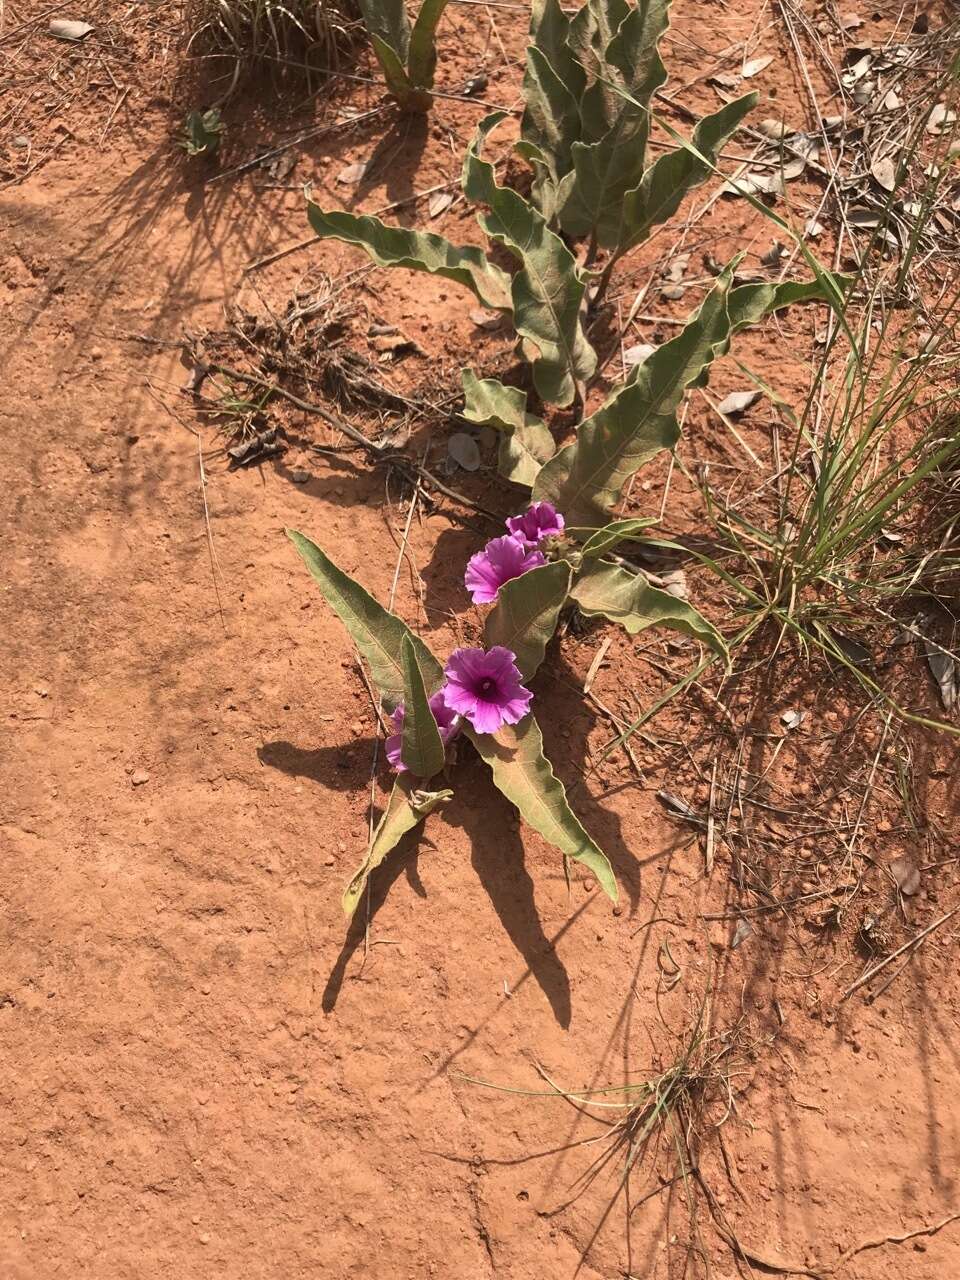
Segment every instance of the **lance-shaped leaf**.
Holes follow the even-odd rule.
[[[524,80],[525,107],[522,124],[522,137],[517,149],[530,161],[535,171],[535,203],[548,222],[554,216],[557,184],[571,169],[571,146],[578,138],[580,126],[579,108],[576,98],[539,48],[532,46],[527,49],[527,67]]]
[[[491,310],[510,310],[511,281],[507,273],[489,261],[481,249],[474,246],[456,246],[441,236],[401,227],[389,227],[373,215],[357,215],[342,211],[323,211],[314,202],[308,202],[308,215],[314,233],[323,238],[332,238],[359,246],[379,266],[398,266],[441,276],[461,284],[472,290],[480,302]]]
[[[437,26],[449,0],[423,0],[410,35],[407,58],[407,70],[410,81],[418,89],[430,89],[433,85],[437,57],[435,39]]]
[[[465,731],[491,769],[495,785],[535,830],[564,854],[587,867],[613,902],[617,902],[617,888],[610,862],[587,833],[569,806],[564,788],[544,754],[541,731],[534,717],[528,714],[517,726],[503,726],[496,735],[477,735],[471,728]]]
[[[650,96],[667,78],[656,46],[669,21],[669,0],[646,0],[628,12],[606,47],[602,77],[604,94],[612,94],[614,85],[618,89],[616,114],[610,127],[596,140],[575,141],[570,151],[574,178],[564,185],[563,202],[557,214],[562,228],[571,235],[593,234],[599,244],[613,249],[619,246],[623,205],[625,194],[638,184],[643,176],[650,117],[648,107]]]
[[[743,286],[751,292],[731,291],[731,279],[740,258],[727,265],[698,311],[675,338],[661,346],[633,370],[629,378],[598,411],[580,425],[576,440],[559,451],[538,475],[533,489],[534,500],[548,500],[565,513],[570,524],[600,525],[617,500],[627,479],[657,452],[674,445],[680,433],[675,412],[685,390],[703,380],[713,360],[726,350],[732,330],[759,319],[765,311],[801,299],[796,288],[770,285]],[[820,286],[805,286],[803,296],[821,296]],[[736,304],[735,318],[730,309],[731,300]]]
[[[637,245],[648,237],[653,227],[666,221],[676,212],[688,192],[708,178],[723,146],[756,103],[758,94],[752,93],[725,105],[717,112],[701,120],[694,131],[693,146],[699,154],[685,148],[679,148],[661,155],[646,171],[638,185],[633,190],[626,190],[617,213],[618,221],[615,241],[601,240],[603,244],[613,247],[618,244],[625,250]]]
[[[388,90],[404,108],[425,109],[430,101],[429,96],[423,101],[412,86],[402,59],[395,48],[375,33],[370,33],[371,44],[381,68]]]
[[[688,635],[713,649],[726,659],[729,652],[720,633],[688,603],[650,585],[642,574],[634,574],[618,566],[599,561],[586,567],[571,590],[571,596],[583,613],[589,616],[601,615],[623,626],[631,636],[654,626],[664,626]]]
[[[606,52],[616,32],[629,15],[630,7],[626,0],[588,0],[569,22],[567,43],[586,75],[586,87],[580,97],[581,122],[584,142],[597,141],[614,123],[622,105],[622,100],[611,87],[610,76],[611,69],[606,56]]]
[[[540,418],[526,412],[526,393],[516,388],[508,387],[496,379],[478,379],[471,369],[463,369],[462,380],[465,395],[464,418],[479,425],[486,425],[500,433],[498,463],[500,474],[514,482],[528,487],[532,485],[540,469],[556,452],[555,442],[549,430]]]
[[[597,558],[615,549],[620,543],[634,539],[639,532],[658,522],[654,517],[622,519],[612,522],[599,529],[593,530],[572,529],[568,530],[574,537],[583,538],[581,553],[584,560]]]
[[[393,51],[402,65],[406,61],[409,42],[410,30],[403,0],[359,0],[359,5],[366,29],[372,40],[376,37]]]
[[[453,797],[453,792],[448,789],[435,792],[416,790],[416,780],[405,774],[397,776],[385,811],[377,827],[367,855],[349,882],[342,896],[342,908],[348,918],[352,917],[373,870],[380,865],[401,839],[439,805]]]
[[[518,667],[525,680],[531,678],[542,662],[547,645],[555,632],[559,615],[570,590],[571,568],[565,561],[555,561],[530,570],[500,587],[496,604],[487,617],[484,630],[484,646],[488,649],[499,644],[515,653]]]
[[[516,331],[540,353],[533,365],[534,384],[543,400],[565,406],[576,396],[576,381],[591,377],[596,367],[596,355],[583,334],[579,317],[585,286],[573,255],[561,239],[549,230],[543,217],[515,191],[497,185],[492,165],[479,155],[485,138],[506,114],[498,111],[482,120],[464,161],[463,188],[470,199],[488,206],[491,212],[479,216],[480,225],[491,238],[506,246],[519,260],[522,267],[512,279],[511,293]]]
[[[385,609],[362,587],[333,563],[320,548],[299,532],[288,529],[287,534],[300,554],[327,602],[344,624],[370,669],[372,679],[392,707],[404,697],[404,677],[401,653],[404,637],[411,641],[428,692],[436,692],[443,680],[442,666],[422,641],[397,617]]]
[[[401,662],[404,680],[404,711],[401,744],[401,760],[411,774],[420,779],[430,779],[443,768],[445,757],[444,747],[435,718],[430,708],[423,676],[419,666],[411,637],[405,634],[401,640]]]

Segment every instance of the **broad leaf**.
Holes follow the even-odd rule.
[[[412,106],[412,99],[416,96],[401,57],[393,46],[373,32],[370,37],[372,46],[383,73],[387,88],[403,107]]]
[[[581,331],[580,312],[585,286],[572,253],[558,236],[549,230],[543,217],[515,191],[497,185],[492,165],[479,154],[486,136],[505,116],[499,111],[482,120],[464,162],[463,187],[470,200],[488,205],[490,212],[479,216],[480,225],[489,236],[509,249],[522,263],[511,284],[515,329],[540,354],[533,364],[534,385],[543,400],[563,406],[571,403],[576,393],[576,381],[591,377],[596,367],[596,355]]]
[[[416,780],[402,773],[397,777],[385,811],[377,827],[367,855],[349,882],[342,896],[342,908],[348,919],[352,916],[362,896],[370,875],[396,846],[402,838],[440,804],[452,798],[453,792],[447,789],[436,792],[424,792],[416,789]]]
[[[527,50],[527,67],[524,80],[523,94],[526,105],[522,123],[522,139],[517,149],[532,163],[535,170],[535,201],[542,215],[549,221],[554,217],[558,181],[571,169],[571,147],[579,135],[580,118],[577,100],[541,49],[531,45]]]
[[[567,530],[574,536],[586,535],[581,550],[583,559],[594,559],[613,550],[621,543],[635,538],[636,534],[658,522],[652,517],[624,519],[612,522],[601,528],[594,531],[574,529]]]
[[[433,85],[437,57],[435,39],[437,26],[449,0],[422,0],[421,7],[411,32],[407,60],[407,71],[411,82],[416,89],[430,89]]]
[[[420,779],[430,779],[443,768],[445,757],[444,747],[435,718],[430,708],[423,677],[418,664],[413,642],[408,634],[401,638],[401,661],[404,679],[404,709],[401,748],[401,760],[411,774]]]
[[[300,554],[327,602],[344,624],[369,667],[372,679],[392,707],[404,697],[404,679],[401,651],[404,638],[410,638],[429,693],[434,692],[442,684],[443,668],[424,643],[397,617],[386,610],[362,587],[334,564],[313,542],[295,530],[288,529],[287,534]]]
[[[563,202],[558,214],[561,226],[569,235],[594,235],[600,245],[615,249],[619,244],[624,196],[642,180],[649,127],[649,98],[667,77],[656,46],[668,24],[669,0],[642,0],[622,21],[605,50],[602,75],[604,93],[608,101],[614,86],[621,91],[610,127],[593,142],[587,139],[573,143],[571,154],[574,179],[564,187]]]
[[[690,149],[680,148],[663,154],[647,169],[638,185],[633,190],[626,190],[618,215],[618,224],[614,241],[600,241],[613,247],[618,243],[625,250],[645,240],[654,226],[663,223],[676,212],[688,192],[708,178],[723,146],[756,103],[758,94],[751,93],[722,107],[719,111],[701,120],[694,131],[693,146],[700,154],[695,156]]]
[[[531,826],[565,855],[581,863],[589,869],[612,901],[617,902],[617,888],[610,862],[587,833],[569,806],[564,788],[544,754],[541,731],[534,717],[528,714],[517,726],[503,726],[496,735],[481,735],[468,728],[467,734],[491,769],[494,783]]]
[[[555,442],[549,430],[540,418],[526,412],[526,393],[516,388],[508,387],[495,379],[478,379],[471,369],[463,369],[462,380],[465,395],[464,418],[479,425],[489,426],[500,433],[498,465],[501,475],[516,483],[531,487],[541,467],[555,454]]]
[[[483,305],[492,309],[509,310],[511,283],[508,274],[489,261],[481,249],[474,246],[455,246],[441,236],[401,227],[389,227],[372,215],[357,215],[341,211],[323,211],[314,202],[308,202],[308,214],[311,225],[317,236],[339,240],[362,247],[378,266],[397,266],[442,276],[470,288]]]
[[[654,626],[665,626],[688,635],[713,649],[726,659],[728,650],[719,632],[688,603],[650,585],[642,574],[634,574],[618,566],[599,561],[585,568],[572,588],[571,596],[583,613],[589,616],[601,615],[623,626],[630,636]]]
[[[409,25],[405,10],[404,0],[359,0],[359,5],[366,29],[372,41],[376,38],[391,49],[398,58],[401,65],[406,62],[409,39]]]
[[[587,84],[580,98],[582,133],[584,142],[597,141],[612,127],[622,106],[622,99],[614,91],[610,82],[610,67],[605,54],[618,29],[631,13],[627,0],[588,0],[570,21],[567,42],[574,56],[585,71]]]
[[[556,629],[558,618],[570,590],[571,568],[565,561],[555,561],[530,570],[500,587],[496,604],[487,617],[484,630],[484,645],[487,649],[500,644],[516,654],[518,667],[525,679],[531,678],[542,662],[546,648]]]

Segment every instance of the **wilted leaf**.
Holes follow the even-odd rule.
[[[453,203],[454,197],[453,193],[448,192],[437,192],[432,195],[428,203],[428,214],[429,218],[433,219],[439,216]]]
[[[781,720],[787,730],[797,729],[803,722],[806,717],[806,713],[798,709],[790,709],[782,713]]]
[[[422,674],[419,667],[411,637],[407,634],[401,638],[401,663],[404,681],[404,711],[401,746],[401,761],[416,778],[429,780],[443,768],[445,756],[444,747],[435,718],[430,708]]]
[[[749,939],[755,932],[754,928],[745,917],[741,917],[739,920],[731,942],[731,948],[736,949],[745,941]]]
[[[745,79],[752,78],[764,70],[773,60],[773,55],[763,55],[745,62],[742,66],[741,71],[741,76]]]
[[[544,755],[541,731],[534,717],[528,714],[517,726],[503,726],[496,735],[480,735],[467,727],[465,731],[491,769],[495,785],[514,805],[523,817],[541,836],[567,856],[587,867],[613,902],[617,901],[616,881],[608,859],[585,831],[579,820],[569,807],[563,785],[555,776],[551,765]]]
[[[471,472],[478,470],[481,463],[479,447],[474,437],[464,432],[456,432],[449,437],[448,444],[448,452],[450,457],[464,470]]]
[[[510,310],[510,277],[487,259],[482,250],[473,246],[457,247],[441,236],[400,227],[388,227],[373,215],[356,215],[342,211],[323,211],[314,202],[308,202],[308,216],[313,231],[322,238],[332,238],[361,247],[378,266],[398,266],[441,276],[466,286],[474,292],[480,302],[494,310]]]
[[[646,343],[642,343],[631,346],[623,351],[623,360],[625,365],[628,369],[642,363],[647,359],[657,350],[656,346]]]
[[[856,12],[848,12],[840,15],[839,20],[840,28],[845,31],[850,31],[858,28],[863,25],[863,20]]]
[[[472,323],[477,327],[486,331],[491,332],[499,329],[503,326],[504,317],[503,313],[480,310],[470,310],[469,317]]]
[[[903,854],[892,861],[889,865],[889,870],[893,877],[900,892],[906,896],[913,896],[918,892],[921,882],[921,872],[916,860],[909,854]]]
[[[300,554],[327,602],[344,624],[369,667],[374,682],[392,707],[404,697],[404,677],[401,658],[401,648],[404,637],[410,637],[429,693],[435,692],[442,682],[443,668],[423,642],[397,617],[386,610],[361,586],[336,566],[319,547],[299,532],[288,528],[287,534]]]
[[[501,474],[516,483],[531,486],[544,463],[554,455],[555,443],[549,430],[539,418],[526,412],[526,393],[516,388],[508,387],[495,379],[478,379],[472,370],[464,369],[461,373],[465,396],[464,419],[482,426],[488,426],[500,433],[498,466]]]
[[[735,417],[741,415],[760,398],[761,393],[758,389],[749,391],[731,393],[722,400],[717,407],[719,412],[726,416]]]
[[[885,110],[891,111],[900,109],[903,103],[895,91],[892,89],[885,94],[882,105]]]
[[[348,919],[352,916],[362,896],[370,875],[396,846],[402,838],[440,804],[452,798],[453,792],[449,789],[433,792],[416,790],[416,780],[408,774],[402,774],[397,777],[385,811],[377,827],[368,854],[349,882],[342,896],[342,908]]]
[[[779,171],[762,172],[752,171],[729,180],[721,189],[721,194],[726,195],[739,196],[765,194],[780,195],[784,190],[784,179]]]
[[[521,268],[511,281],[515,330],[540,353],[533,363],[533,379],[538,392],[545,401],[563,406],[572,402],[576,392],[576,381],[591,377],[596,367],[596,355],[583,333],[580,312],[585,286],[573,255],[561,239],[549,230],[543,217],[514,190],[497,185],[492,165],[479,155],[487,135],[505,116],[497,111],[482,120],[464,161],[463,188],[470,199],[489,206],[490,212],[477,218],[486,234],[506,247],[521,261]]]
[[[487,616],[484,629],[484,647],[503,646],[516,653],[518,667],[525,679],[530,678],[541,664],[547,645],[554,634],[561,609],[566,601],[570,585],[571,569],[565,561],[556,561],[535,568],[504,584],[499,590],[496,604]]]
[[[634,574],[618,566],[599,561],[586,564],[569,594],[586,616],[603,616],[623,626],[630,636],[654,626],[664,626],[687,635],[713,649],[726,659],[727,648],[718,631],[688,603],[650,585],[642,574]]]
[[[70,41],[79,41],[85,38],[95,27],[85,21],[57,18],[50,20],[49,33],[57,38]]]
[[[952,654],[929,639],[925,645],[925,656],[932,675],[938,686],[942,703],[947,712],[953,711],[960,701],[960,668]]]
[[[931,111],[926,123],[926,129],[930,134],[938,135],[942,133],[945,127],[953,123],[956,119],[956,114],[947,108],[946,104],[941,102],[935,105]]]
[[[774,141],[780,141],[793,131],[783,120],[775,118],[766,118],[758,123],[756,127],[764,136]]]
[[[825,229],[824,225],[815,219],[811,219],[807,221],[804,232],[804,235],[809,238],[816,239],[822,234]]]
[[[346,166],[337,174],[336,181],[338,184],[349,185],[358,185],[367,172],[368,166],[368,162],[355,162]]]
[[[670,811],[675,814],[699,825],[704,825],[704,818],[684,800],[673,793],[666,790],[661,790],[656,793],[657,799]]]

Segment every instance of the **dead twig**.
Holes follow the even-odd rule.
[[[940,917],[869,970],[859,979],[844,991],[837,1003],[841,1003],[854,993],[872,980],[874,976],[881,971],[895,959],[906,951],[919,945],[923,940],[960,911],[960,905]]]

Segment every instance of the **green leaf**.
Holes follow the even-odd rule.
[[[502,645],[516,654],[518,667],[525,680],[531,678],[542,662],[547,645],[555,632],[559,615],[570,590],[571,568],[565,561],[555,561],[530,570],[500,587],[495,605],[486,618],[484,632],[484,648]]]
[[[589,142],[598,140],[611,128],[618,116],[622,103],[607,81],[610,74],[607,51],[618,29],[627,18],[631,10],[626,0],[589,0],[570,21],[567,42],[573,54],[585,72],[586,86],[580,98],[581,121],[584,141]]]
[[[421,7],[411,32],[407,60],[407,69],[410,80],[417,89],[432,89],[437,58],[435,39],[437,26],[449,0],[423,0]]]
[[[517,726],[503,726],[496,735],[480,735],[468,727],[465,731],[491,769],[495,785],[535,830],[564,854],[587,867],[613,902],[617,901],[616,882],[608,859],[586,832],[567,802],[565,790],[544,754],[541,731],[534,717],[528,714]]]
[[[599,561],[585,568],[574,585],[570,596],[586,616],[602,615],[624,627],[631,636],[654,626],[665,626],[688,635],[713,649],[726,659],[728,655],[727,647],[718,631],[690,604],[650,585],[642,574],[634,574],[618,566]]]
[[[493,310],[509,310],[511,282],[507,274],[488,260],[482,250],[474,246],[455,246],[441,236],[401,227],[389,227],[372,215],[357,215],[341,211],[323,211],[314,202],[308,202],[308,216],[313,230],[319,237],[336,239],[362,247],[378,266],[399,266],[445,277],[471,289],[483,305]]]
[[[569,42],[570,23],[558,0],[532,0],[530,31],[533,44],[542,54],[554,72],[575,99],[579,99],[586,85],[586,76],[583,66]],[[526,88],[523,95],[526,101]]]
[[[359,5],[365,26],[372,42],[378,41],[393,51],[401,67],[406,62],[410,33],[409,25],[403,0],[359,0]]]
[[[465,395],[464,418],[479,425],[486,425],[500,433],[498,465],[501,475],[516,483],[531,487],[541,467],[555,454],[555,440],[542,420],[525,411],[526,393],[516,388],[508,387],[495,379],[478,379],[471,369],[463,369],[462,380]]]
[[[504,112],[496,112],[482,120],[464,161],[463,189],[471,200],[488,205],[490,212],[479,216],[480,225],[490,237],[508,248],[523,264],[511,283],[515,327],[519,335],[533,345],[540,355],[533,363],[534,384],[542,400],[563,406],[571,403],[576,393],[576,381],[591,377],[596,367],[596,355],[583,334],[579,314],[586,284],[578,271],[574,256],[560,238],[549,230],[543,217],[515,191],[497,185],[492,165],[479,155],[488,133],[504,118]]]
[[[401,57],[397,50],[376,34],[370,34],[371,43],[385,79],[387,89],[405,109],[412,107],[418,96],[411,83]]]
[[[541,187],[545,178],[549,180],[549,194],[539,189],[537,203],[543,216],[549,220],[553,214],[554,195],[558,180],[571,169],[571,146],[578,139],[580,124],[579,108],[576,98],[555,70],[542,50],[531,45],[527,50],[527,64],[523,89],[525,105],[521,129],[522,140],[517,149],[533,162],[535,170],[545,169],[545,174],[537,172]]]
[[[572,235],[594,235],[600,245],[614,249],[619,246],[624,197],[640,182],[643,175],[650,118],[648,106],[651,95],[667,78],[657,47],[669,19],[669,0],[645,0],[626,15],[605,49],[602,71],[598,72],[607,106],[603,115],[616,111],[611,125],[598,139],[578,141],[570,147],[574,179],[564,186],[563,202],[557,214],[563,230]],[[609,103],[615,88],[620,91],[615,107]]]
[[[602,525],[629,477],[659,451],[673,447],[680,434],[675,412],[685,390],[705,371],[729,336],[731,323],[726,306],[736,260],[725,269],[695,315],[675,338],[656,349],[598,411],[581,424],[575,441],[560,450],[538,475],[532,491],[535,500],[550,500],[572,524]]]
[[[373,681],[393,707],[404,697],[404,676],[401,653],[404,638],[410,639],[429,692],[434,692],[442,683],[444,669],[422,641],[397,617],[385,609],[362,587],[334,564],[320,548],[298,531],[288,529],[287,534],[300,554],[327,602],[344,624],[368,665]]]
[[[663,223],[675,213],[689,191],[707,179],[723,146],[756,103],[758,94],[752,93],[727,104],[715,113],[701,120],[694,131],[693,146],[698,154],[686,148],[678,148],[662,155],[647,169],[635,189],[625,191],[621,206],[616,241],[626,250],[645,240],[654,226]]]
[[[362,896],[372,871],[381,864],[402,838],[440,804],[452,798],[453,792],[449,789],[433,792],[416,790],[416,782],[408,775],[402,774],[397,777],[385,811],[377,827],[367,855],[350,880],[342,896],[342,908],[348,919],[352,916]]]
[[[401,662],[404,679],[404,710],[401,746],[401,760],[412,775],[422,779],[430,779],[443,768],[445,757],[444,747],[435,718],[430,708],[423,677],[418,664],[413,642],[409,634],[401,638]]]
[[[611,551],[622,542],[632,540],[638,532],[658,522],[655,517],[625,519],[612,522],[601,528],[594,531],[573,529],[567,530],[574,536],[586,534],[581,551],[583,559],[593,559]]]

